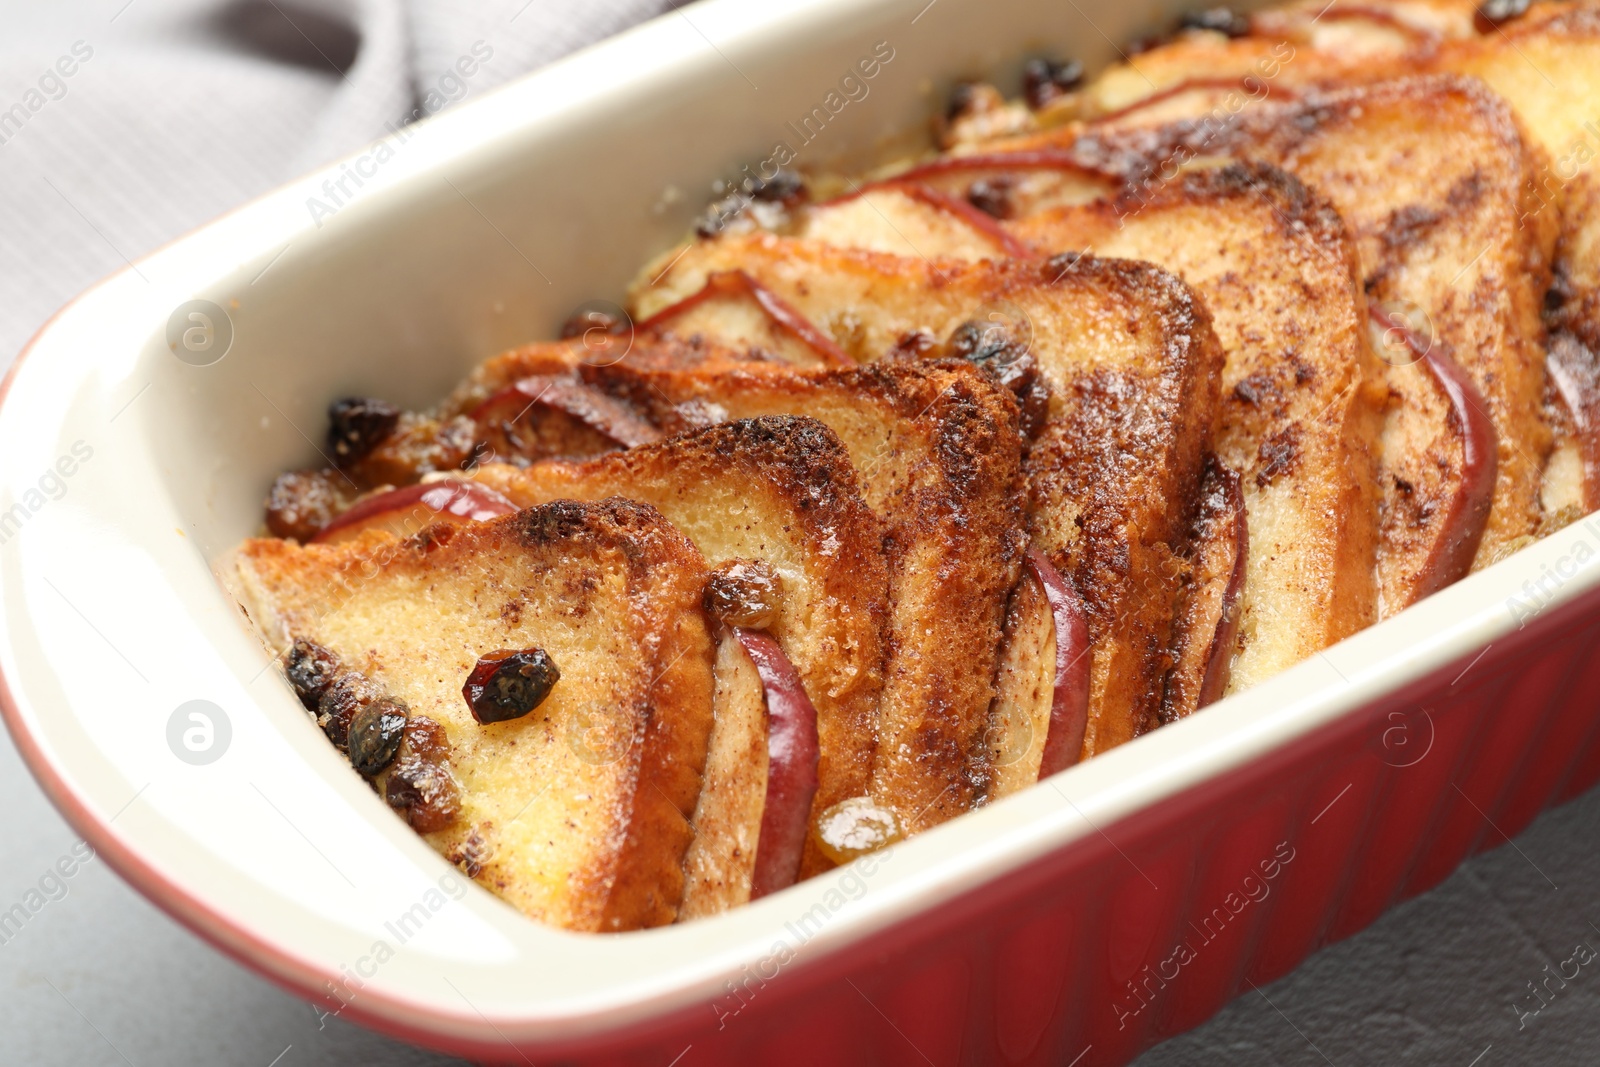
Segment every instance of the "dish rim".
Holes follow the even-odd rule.
[[[1304,739],[1381,698],[1481,649],[1518,628],[1514,614],[1500,610],[1515,593],[1514,569],[1571,552],[1591,515],[1249,691],[1060,776],[1044,787],[957,820],[894,850],[915,860],[870,888],[853,911],[840,914],[795,971],[817,980],[853,946],[1005,877],[1246,762]],[[702,1008],[720,994],[723,980],[754,962],[783,917],[823,893],[826,877],[741,910],[744,919],[625,935],[619,941],[672,938],[723,943],[706,954],[723,958],[712,966],[659,968],[651,982],[596,997],[584,1011],[485,1013],[445,1005],[444,1000],[373,983],[346,1009],[351,1016],[413,1040],[487,1052],[515,1043],[578,1044],[658,1027],[668,1018]],[[146,897],[227,954],[299,996],[325,1000],[319,990],[339,972],[327,962],[303,958],[249,920],[188,888],[164,872],[136,831],[117,827],[74,779],[72,754],[53,751],[35,727],[48,714],[72,716],[72,708],[43,709],[14,689],[9,670],[0,662],[0,711],[31,772],[70,824]],[[227,222],[268,215],[274,206],[294,202],[364,148],[278,188],[120,268],[56,312],[24,347],[0,384],[0,424],[8,427],[69,415],[40,406],[20,413],[12,393],[35,351],[46,351],[67,324],[96,312],[96,302],[132,284],[141,265],[188,253]],[[454,151],[390,175],[385,188],[399,188],[493,141],[492,132],[461,138],[490,99],[528,98],[590,66],[648,48],[674,15],[668,13],[423,123],[417,134],[455,143]],[[785,13],[729,33],[780,34],[786,22],[821,18],[846,0],[805,0]],[[1557,590],[1539,613],[1552,613],[1600,584],[1600,567],[1586,567]],[[268,256],[281,240],[274,238],[230,261],[213,260],[207,269],[213,278]],[[736,0],[713,0],[695,7],[697,17],[714,28],[724,16],[737,28]],[[100,330],[146,335],[149,322],[132,316]],[[1043,798],[1053,791],[1082,819],[1043,810]],[[16,656],[15,636],[8,629],[0,639],[0,661]],[[987,847],[951,848],[960,839]]]

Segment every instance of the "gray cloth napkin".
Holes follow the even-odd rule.
[[[665,0],[12,0],[0,4],[0,367],[58,306],[124,263],[257,194],[415,118],[441,110],[670,7]],[[1600,1056],[1600,972],[1555,985],[1549,978],[1582,942],[1600,949],[1600,854],[1593,845],[1600,820],[1600,791],[1547,816],[1512,846],[1477,859],[1434,892],[1385,916],[1371,931],[1317,956],[1289,978],[1240,999],[1211,1024],[1152,1051],[1143,1066],[1396,1063],[1483,1067],[1514,1063],[1591,1064]],[[446,1060],[327,1018],[214,953],[127,888],[98,859],[78,863],[82,846],[37,790],[9,741],[0,737],[0,912],[42,891],[50,901],[21,928],[0,930],[0,1064],[238,1064],[267,1067],[435,1064]]]
[[[0,7],[0,364],[8,363],[50,313],[100,277],[224,211],[407,122],[439,111],[667,9],[665,0],[53,0],[49,4],[13,2]]]

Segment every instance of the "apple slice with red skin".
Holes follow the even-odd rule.
[[[535,374],[519,380],[490,396],[468,414],[479,428],[479,439],[497,451],[503,446],[508,452],[530,459],[589,455],[619,446],[626,448],[661,440],[661,432],[615,398],[590,385],[570,377]],[[519,421],[536,406],[566,417],[558,422],[544,420],[518,428]]]
[[[1253,73],[1238,77],[1194,77],[1184,79],[1124,106],[1086,120],[1088,125],[1116,122],[1138,112],[1192,92],[1211,91],[1241,91],[1253,101],[1268,99],[1297,99],[1301,94],[1293,88],[1281,86],[1273,87],[1267,79]]]
[[[818,783],[819,744],[815,709],[794,668],[776,641],[764,632],[735,627],[733,633],[757,669],[766,697],[768,717],[767,747],[768,763],[765,796],[750,896],[753,900],[796,883],[809,827],[810,814]]]
[[[1029,573],[1043,588],[1055,625],[1055,672],[1049,720],[1038,777],[1042,779],[1074,765],[1080,758],[1087,726],[1090,670],[1089,642],[1083,603],[1074,585],[1055,568],[1040,550],[1030,547],[1026,555],[1026,565]]]
[[[456,480],[443,480],[412,485],[375,494],[358,501],[327,524],[312,539],[312,543],[334,543],[352,538],[370,529],[386,529],[402,537],[410,536],[427,525],[442,522],[456,524],[483,521],[513,513],[519,509],[497,490],[472,482]]]
[[[977,761],[986,780],[985,799],[991,801],[1019,791],[1076,763],[1081,757],[1087,725],[1091,662],[1084,607],[1073,583],[1062,575],[1040,550],[1030,548],[1025,557],[1025,567],[1009,603],[997,678],[997,689]]]
[[[887,185],[923,186],[935,195],[972,206],[981,215],[997,221],[1021,217],[1061,202],[1082,204],[1115,193],[1119,181],[1061,149],[1037,149],[941,157],[861,188],[861,192]],[[1019,258],[1035,258],[1038,252],[1017,241]],[[987,183],[988,189],[980,194],[980,183]]]
[[[712,272],[700,290],[655,313],[638,325],[641,331],[659,333],[669,328],[673,321],[714,299],[747,298],[779,330],[812,351],[826,365],[832,367],[852,367],[857,363],[831,338],[780,296],[742,270]]]
[[[1173,665],[1166,676],[1160,721],[1173,722],[1220,699],[1226,691],[1241,620],[1241,603],[1248,565],[1249,539],[1247,515],[1239,474],[1209,455],[1205,465],[1189,563],[1191,578],[1176,620],[1173,644]]]
[[[1498,434],[1486,411],[1486,401],[1474,382],[1440,345],[1430,343],[1402,320],[1387,315],[1375,304],[1369,304],[1369,316],[1379,329],[1397,334],[1425,367],[1438,390],[1450,404],[1449,423],[1458,436],[1461,449],[1461,475],[1440,521],[1442,530],[1417,573],[1411,592],[1412,603],[1457,581],[1470,572],[1489,518],[1498,471]]]
[[[974,205],[970,200],[952,195],[924,184],[897,177],[865,184],[846,194],[818,204],[806,211],[810,226],[816,226],[829,210],[841,207],[872,193],[883,191],[897,193],[939,213],[950,216],[962,227],[990,243],[997,254],[1012,258],[1035,258],[1037,251],[1001,225],[995,216]],[[808,230],[804,236],[829,240],[827,233],[815,234]]]

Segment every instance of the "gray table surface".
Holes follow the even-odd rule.
[[[83,40],[95,53],[19,130],[0,140],[0,359],[8,359],[55,308],[126,260],[373,135],[408,113],[473,41],[489,41],[497,55],[462,93],[467,96],[660,9],[663,0],[284,0],[57,0],[0,3],[0,111],[22,100],[59,56]],[[1448,1067],[1600,1063],[1600,972],[1587,967],[1537,1016],[1518,1020],[1529,986],[1582,943],[1600,947],[1599,791],[1545,815],[1515,842],[1473,860],[1438,889],[1391,912],[1367,932],[1319,954],[1292,976],[1237,1001],[1209,1024],[1146,1054],[1142,1064],[1436,1064]],[[235,1064],[259,1066],[453,1063],[332,1018],[322,1026],[316,1011],[219,955],[134,893],[96,859],[64,883],[66,891],[0,945],[0,1065]],[[7,739],[0,741],[0,912],[21,899],[76,842],[73,833],[46,802]]]

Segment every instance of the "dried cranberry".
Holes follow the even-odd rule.
[[[308,710],[316,711],[323,696],[338,674],[339,668],[338,657],[330,650],[307,639],[296,639],[286,657],[286,675],[297,696]]]
[[[1028,60],[1023,69],[1023,86],[1024,96],[1030,108],[1035,110],[1077,88],[1083,82],[1084,70],[1082,63],[1076,60],[1062,62],[1044,58],[1035,58]]]
[[[409,825],[419,833],[430,833],[446,829],[456,821],[460,813],[459,789],[447,767],[440,763],[417,756],[408,755],[401,758],[392,768],[385,785],[385,799],[390,806],[404,815]]]
[[[770,565],[762,561],[735,560],[720,566],[710,574],[703,592],[702,605],[707,615],[721,624],[749,629],[766,629],[775,621],[779,606],[780,579]]]
[[[1250,31],[1250,22],[1249,17],[1224,6],[1220,6],[1200,11],[1186,13],[1179,21],[1179,30],[1199,30],[1217,32],[1232,38],[1245,37]]]
[[[386,698],[375,700],[359,709],[350,721],[347,743],[349,757],[354,768],[366,777],[374,777],[392,762],[400,749],[407,719],[407,708],[399,702]]]
[[[1009,219],[1015,216],[1015,205],[1012,198],[1016,183],[1013,178],[1006,176],[979,179],[970,186],[967,195],[968,201],[981,210],[998,219]]]
[[[560,678],[559,668],[542,648],[523,650],[500,650],[488,653],[481,657],[462,688],[463,695],[475,719],[482,724],[498,723],[526,716],[544,701]]]
[[[1481,33],[1489,33],[1506,23],[1519,18],[1526,13],[1530,6],[1530,0],[1485,0],[1476,9],[1474,15],[1475,28]]]
[[[329,408],[328,445],[334,462],[342,466],[359,460],[368,454],[393,432],[400,420],[401,412],[397,407],[385,401],[373,398],[346,398],[334,402]]]

